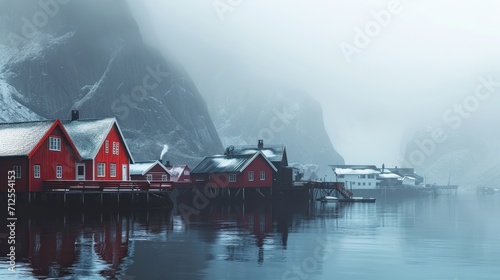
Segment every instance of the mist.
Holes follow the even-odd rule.
[[[393,165],[401,164],[401,142],[417,128],[442,122],[443,112],[473,92],[479,77],[497,73],[500,57],[498,32],[500,5],[497,1],[362,1],[226,1],[191,1],[129,1],[146,41],[182,63],[193,78],[203,96],[219,89],[211,81],[222,75],[228,84],[234,83],[236,76],[251,73],[269,78],[306,92],[321,103],[326,129],[333,144],[349,164],[367,163]],[[398,13],[393,13],[375,34],[364,48],[358,48],[355,43],[356,29],[364,30],[382,10],[388,11],[391,5]],[[357,48],[348,58],[341,47],[343,43]]]

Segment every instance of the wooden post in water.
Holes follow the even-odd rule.
[[[243,188],[243,200],[245,200],[245,188]]]

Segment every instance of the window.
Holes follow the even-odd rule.
[[[162,175],[162,181],[168,181],[168,176],[166,175]]]
[[[105,163],[98,163],[97,173],[97,177],[105,177]]]
[[[40,178],[40,165],[34,165],[34,178]]]
[[[14,168],[13,169],[15,173],[15,178],[17,179],[21,178],[21,166],[17,165],[12,167]]]
[[[365,186],[365,182],[363,182],[363,186]]]
[[[362,183],[358,182],[358,186],[362,185],[360,184]]]
[[[119,142],[116,142],[116,155],[119,155]]]
[[[62,170],[62,166],[61,165],[57,165],[56,168],[56,177],[57,179],[61,179],[63,174]]]
[[[254,172],[253,171],[249,171],[248,176],[248,180],[250,181],[254,181]]]
[[[113,142],[112,145],[112,154],[115,155],[116,155],[116,142]]]
[[[190,171],[186,171],[188,170],[184,171],[184,173],[182,173],[186,176],[189,176],[190,175]]]
[[[361,179],[365,179],[366,177],[366,175],[359,175],[358,177]]]
[[[109,140],[106,140],[105,143],[105,153],[109,153]]]
[[[374,179],[375,176],[372,174],[366,176],[368,177],[366,178],[370,179]]]
[[[260,180],[265,180],[265,171],[260,171]]]
[[[236,174],[229,174],[229,182],[236,182]]]
[[[49,137],[49,150],[54,151],[61,151],[61,139],[56,137]]]
[[[152,181],[153,179],[152,175],[151,174],[147,174],[146,176],[148,181]]]
[[[369,181],[368,186],[371,186],[371,182],[370,183]]]
[[[342,178],[346,177],[342,174],[337,176],[339,177],[337,178]]]
[[[110,177],[116,177],[116,164],[114,163],[110,163]]]

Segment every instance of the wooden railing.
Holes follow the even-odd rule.
[[[43,186],[44,190],[48,191],[61,190],[67,190],[71,191],[75,190],[82,191],[134,191],[141,190],[139,191],[158,190],[170,190],[173,186],[173,182],[157,181],[91,181],[83,180],[85,181],[73,180],[49,180],[43,182]]]

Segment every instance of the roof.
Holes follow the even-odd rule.
[[[80,159],[80,155],[73,142],[59,120],[48,120],[44,121],[23,122],[15,123],[0,123],[0,157],[21,156],[31,156],[31,154],[42,142],[42,140],[49,136],[49,133],[55,129],[55,127],[59,126],[79,159]]]
[[[177,178],[181,176],[183,172],[187,167],[187,165],[174,165],[172,166],[166,166],[166,168],[173,178]]]
[[[275,167],[263,153],[259,151],[252,154],[248,153],[243,154],[239,155],[227,156],[215,156],[206,158],[192,170],[191,174],[222,173],[240,173],[248,167],[248,165],[259,156],[262,156],[275,172],[277,170]]]
[[[117,122],[115,118],[107,118],[103,119],[90,119],[70,121],[63,121],[64,126],[68,132],[83,159],[94,159],[109,133],[114,125],[116,124],[120,135],[125,145],[126,150],[130,157],[132,162],[134,161],[132,156]]]
[[[380,172],[378,168],[376,166],[372,165],[331,165],[332,170],[338,175],[362,175],[375,174],[379,174]]]
[[[0,124],[0,156],[6,157],[9,156],[26,156],[31,152],[53,125],[54,121],[37,121],[35,122],[11,123],[4,123]]]
[[[260,149],[254,145],[246,145],[242,146],[235,146],[233,151],[233,155],[253,155],[257,152],[261,152],[272,162],[281,162],[286,149],[284,145],[267,145]]]
[[[165,171],[166,172],[170,174],[170,173],[167,169],[161,162],[157,161],[150,161],[148,162],[142,162],[131,164],[130,165],[129,169],[130,175],[140,175],[144,176],[147,173],[153,168],[157,165],[160,165]]]

